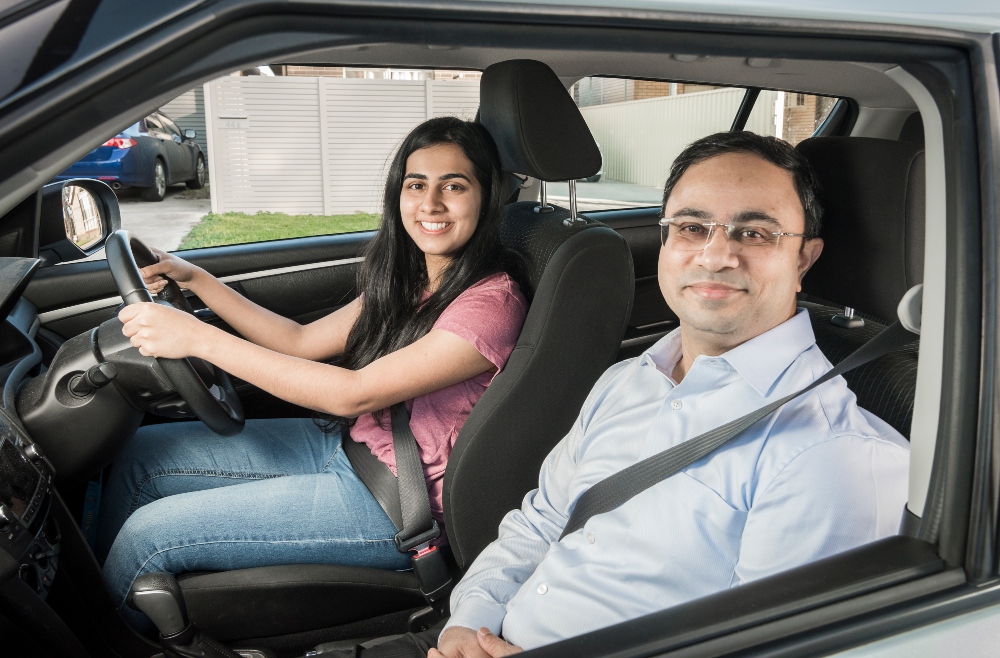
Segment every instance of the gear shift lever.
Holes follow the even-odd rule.
[[[133,584],[127,602],[131,607],[144,613],[150,618],[159,631],[161,644],[168,658],[241,658],[240,654],[234,652],[218,642],[200,633],[190,621],[188,617],[182,591],[175,578],[170,574],[159,572],[141,575]]]

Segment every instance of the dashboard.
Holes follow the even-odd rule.
[[[56,572],[60,537],[57,525],[47,517],[51,500],[52,474],[37,448],[18,427],[17,421],[0,409],[0,548],[18,563],[18,576],[44,599],[52,583]]]
[[[0,408],[0,550],[12,558],[17,567],[17,576],[44,599],[56,574],[60,542],[60,533],[55,521],[48,517],[53,493],[53,470],[41,449],[27,434],[16,415],[12,402],[18,386],[31,369],[37,367],[41,354],[32,337],[37,330],[37,316],[33,307],[20,295],[33,274],[37,263],[34,259],[18,259],[2,258],[0,262],[0,315],[3,319],[0,328],[0,374],[3,386],[3,404]]]

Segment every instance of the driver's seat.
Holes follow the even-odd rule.
[[[496,535],[500,520],[536,483],[542,459],[569,429],[593,383],[614,360],[630,314],[634,284],[631,254],[623,238],[605,225],[587,219],[566,225],[569,211],[556,207],[551,213],[534,213],[534,201],[508,205],[503,229],[504,241],[526,259],[529,311],[520,337],[504,370],[494,380],[468,418],[458,438],[447,468],[444,485],[445,518],[458,572],[462,571]],[[206,634],[223,641],[266,646],[287,652],[333,640],[405,632],[409,615],[426,605],[413,573],[327,565],[284,565],[206,574],[190,574],[179,579],[190,617]],[[598,171],[600,154],[578,108],[551,69],[538,61],[518,60],[488,67],[481,81],[482,120],[501,147],[505,168],[548,181],[582,178]]]

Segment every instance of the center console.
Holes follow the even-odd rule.
[[[0,548],[19,564],[18,577],[44,599],[47,594],[56,572],[60,538],[56,522],[47,518],[51,500],[52,474],[40,450],[20,428],[17,422],[0,408]]]

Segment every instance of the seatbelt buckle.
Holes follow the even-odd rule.
[[[402,531],[398,532],[394,537],[394,541],[398,551],[401,553],[406,553],[419,547],[423,544],[427,544],[436,539],[442,534],[437,520],[432,519],[432,527],[427,531],[408,539],[402,537]]]
[[[452,579],[450,572],[441,552],[437,547],[426,544],[411,556],[411,565],[414,572],[417,577],[420,589],[428,603],[433,607],[440,600],[448,596]]]

